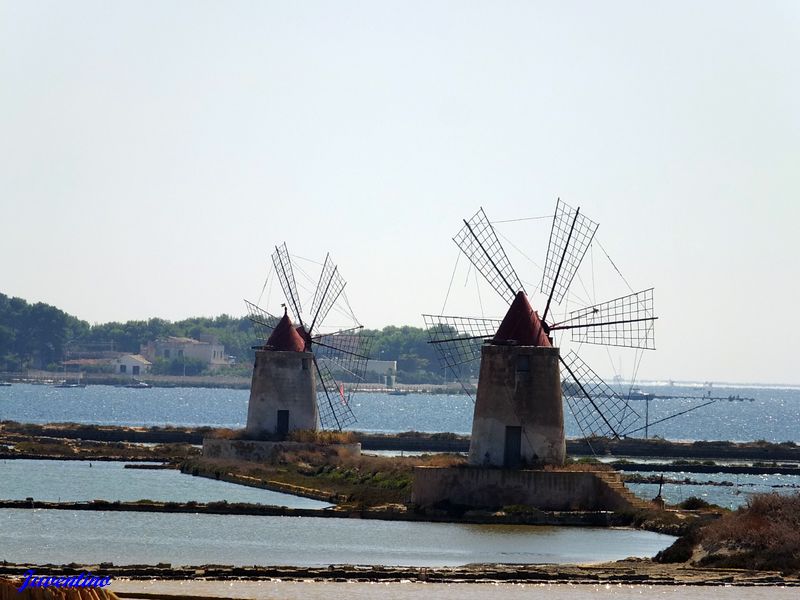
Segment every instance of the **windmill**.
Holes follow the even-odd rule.
[[[431,345],[435,346],[442,366],[461,381],[480,358],[485,343],[501,338],[501,343],[514,344],[513,335],[533,335],[526,343],[543,347],[551,346],[554,332],[570,332],[572,340],[581,343],[654,350],[654,330],[653,288],[647,289],[571,312],[561,322],[552,318],[554,304],[562,303],[599,225],[559,199],[553,219],[543,274],[538,290],[547,297],[541,316],[530,307],[528,296],[493,227],[482,208],[467,221],[453,239],[460,250],[500,297],[509,304],[510,309],[504,320],[423,314]],[[638,421],[639,415],[632,409],[628,400],[617,393],[598,376],[575,351],[570,351],[564,356],[558,356],[561,368],[561,394],[566,402],[584,436],[620,437]],[[513,324],[525,319],[525,327],[519,328]]]
[[[354,316],[343,293],[346,283],[328,254],[324,261],[312,300],[310,312],[303,311],[292,261],[285,243],[276,247],[271,257],[273,266],[272,272],[278,278],[285,298],[283,320],[245,299],[250,320],[263,349],[267,349],[269,340],[283,321],[292,325],[301,340],[302,351],[310,353],[313,366],[314,391],[320,427],[324,429],[342,429],[355,423],[356,419],[350,407],[350,400],[359,383],[363,382],[368,360],[371,338],[361,334],[363,327]],[[327,316],[343,299],[349,314],[357,325],[328,333],[321,333]],[[345,380],[349,383],[347,392],[344,386]],[[339,306],[339,312],[346,312]]]

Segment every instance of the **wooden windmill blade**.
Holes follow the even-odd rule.
[[[546,320],[552,300],[559,304],[567,292],[575,275],[596,232],[599,225],[580,213],[580,208],[574,209],[559,199],[557,202],[556,211],[554,215],[543,274],[539,290],[549,297],[541,320]]]
[[[256,335],[256,339],[265,344],[269,338],[272,332],[280,319],[257,305],[244,299],[248,313],[248,318],[252,324]]]
[[[441,368],[459,381],[460,385],[469,395],[474,396],[468,390],[468,381],[473,364],[481,359],[481,348],[484,341],[493,337],[499,326],[501,321],[497,319],[436,315],[423,314],[430,343],[435,347]]]
[[[481,207],[476,214],[469,220],[464,220],[464,226],[455,236],[453,240],[459,248],[492,287],[508,304],[512,303],[517,293],[525,289],[510,262],[502,245],[493,227]]]
[[[323,429],[334,429],[341,430],[352,425],[357,421],[350,407],[349,398],[344,392],[343,385],[337,381],[327,361],[323,359],[318,359],[314,354],[313,359],[317,376],[317,402],[320,424]]]
[[[290,257],[287,248],[285,241],[281,246],[276,246],[275,251],[272,255],[272,259],[276,274],[279,280],[289,307],[293,313],[294,319],[303,328],[303,323],[301,313],[302,309]]]
[[[654,313],[653,287],[605,302],[570,312],[568,320],[550,325],[550,330],[570,330],[573,341],[584,343],[642,349],[655,349],[654,326],[657,318]]]
[[[562,394],[584,437],[612,437],[617,438],[630,429],[640,418],[637,412],[631,408],[629,399],[621,397],[592,370],[575,352],[571,351],[560,359],[565,372],[562,372]]]
[[[327,315],[341,294],[346,284],[339,272],[337,266],[333,264],[329,254],[327,254],[320,276],[312,303],[311,314],[311,322],[308,333],[313,336],[315,330],[319,330]]]

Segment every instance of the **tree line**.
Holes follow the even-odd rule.
[[[20,371],[30,368],[57,370],[71,349],[105,347],[119,352],[138,353],[142,345],[158,338],[177,336],[195,338],[203,334],[215,336],[224,347],[227,354],[235,358],[236,365],[232,370],[249,373],[254,355],[252,348],[258,343],[250,321],[245,317],[222,315],[215,317],[194,317],[176,321],[154,318],[139,321],[115,322],[92,325],[48,304],[40,303],[31,304],[22,299],[0,294],[0,371]],[[397,360],[397,381],[404,383],[438,383],[446,380],[438,360],[435,347],[429,343],[425,329],[409,326],[388,326],[381,329],[364,329],[362,334],[371,337],[370,358],[374,360]],[[158,365],[165,372],[170,372],[180,367],[176,365]],[[193,374],[198,371],[199,366],[193,364],[189,366]]]

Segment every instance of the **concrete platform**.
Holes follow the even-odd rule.
[[[469,466],[461,467],[423,467],[413,469],[412,502],[422,506],[431,506],[441,502],[477,508],[498,508],[511,505],[524,505],[547,511],[615,511],[646,507],[648,503],[639,499],[625,488],[618,473],[610,471],[522,470],[517,470]]]

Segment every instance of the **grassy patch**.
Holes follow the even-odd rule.
[[[352,456],[333,446],[320,446],[312,450],[280,451],[268,462],[251,463],[200,458],[192,459],[182,464],[182,470],[189,473],[220,477],[224,475],[249,477],[262,482],[275,482],[320,491],[327,495],[341,497],[345,504],[358,508],[364,508],[388,504],[403,504],[410,500],[413,467],[418,465],[449,466],[465,463],[465,458],[455,455],[426,455],[419,457],[400,457]]]

